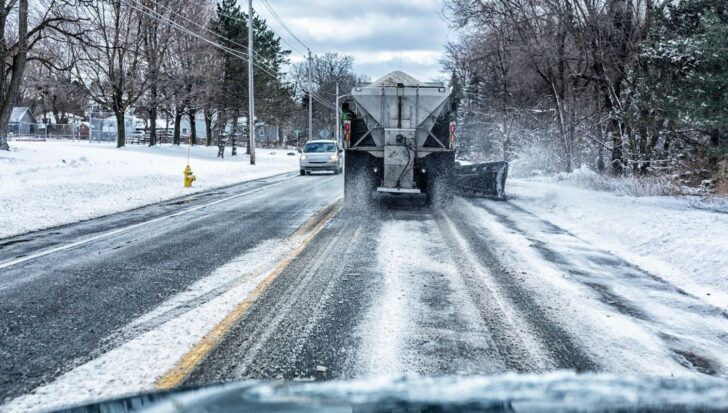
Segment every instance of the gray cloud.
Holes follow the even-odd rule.
[[[316,53],[335,52],[354,55],[356,71],[373,79],[392,70],[403,70],[421,79],[426,80],[441,76],[439,60],[443,53],[448,34],[447,24],[441,19],[442,0],[378,0],[360,1],[320,0],[268,0],[277,13],[296,35]],[[255,2],[259,13],[268,20],[269,25],[296,48],[305,51],[280,26],[272,17],[270,12],[259,2]],[[294,60],[301,60],[300,53],[294,52]]]

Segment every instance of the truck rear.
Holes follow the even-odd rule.
[[[349,98],[342,105],[343,116],[347,119],[344,124],[345,167],[345,194],[348,205],[369,203],[376,194],[407,195],[424,194],[429,204],[439,204],[448,201],[457,190],[458,175],[473,175],[455,165],[455,117],[450,98],[451,89],[440,82],[421,82],[403,72],[395,71],[368,85],[353,88]],[[493,185],[487,185],[476,178],[470,180],[480,189],[488,189]],[[478,177],[485,177],[485,173],[480,169],[469,167]],[[503,168],[494,167],[502,174],[504,183]]]

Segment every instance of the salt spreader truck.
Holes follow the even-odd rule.
[[[429,204],[440,204],[449,200],[455,194],[503,198],[508,166],[506,162],[498,162],[461,166],[455,162],[456,132],[455,116],[450,97],[452,89],[439,82],[421,82],[406,73],[395,71],[370,84],[354,87],[349,98],[342,103],[342,111],[346,119],[344,123],[345,169],[345,194],[347,205],[368,203],[378,194],[424,194]]]

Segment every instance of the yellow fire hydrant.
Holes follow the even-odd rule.
[[[196,180],[196,176],[193,173],[189,164],[188,163],[184,170],[184,187],[186,188],[191,187],[192,183],[192,182]]]

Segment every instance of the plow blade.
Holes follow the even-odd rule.
[[[454,171],[454,183],[456,187],[456,191],[462,196],[493,197],[500,199],[506,197],[504,192],[508,169],[508,162],[490,162],[488,163],[457,166]]]

